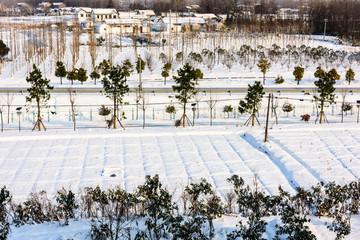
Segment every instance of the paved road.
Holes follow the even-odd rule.
[[[312,86],[273,86],[264,86],[265,92],[270,92],[274,93],[278,92],[287,93],[302,93],[306,92],[311,93],[316,89]],[[247,92],[247,86],[239,87],[225,87],[198,87],[197,90],[200,91],[210,92],[225,93],[243,93]],[[99,93],[103,91],[102,85],[92,86],[81,86],[77,85],[72,87],[72,91],[76,91],[78,93]],[[173,92],[171,86],[165,86],[163,87],[143,87],[143,92],[154,93],[169,93]],[[0,93],[5,93],[9,92],[14,93],[27,93],[27,87],[0,87]],[[347,92],[360,93],[360,86],[342,86],[336,88],[336,92]],[[66,93],[68,90],[68,86],[55,86],[51,92],[56,93]],[[130,87],[130,91],[133,92],[138,91],[138,89],[134,87]]]

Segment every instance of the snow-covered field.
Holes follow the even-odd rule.
[[[301,125],[284,125],[270,129],[270,142],[263,143],[263,127],[252,128],[231,126],[175,128],[169,127],[140,129],[132,128],[125,130],[79,130],[75,132],[63,130],[50,130],[46,132],[5,132],[0,137],[0,183],[11,191],[16,201],[24,200],[31,192],[46,190],[49,196],[54,196],[59,189],[63,187],[78,192],[85,187],[94,187],[98,185],[105,188],[118,185],[125,190],[131,191],[144,182],[144,176],[158,174],[164,184],[177,199],[186,185],[191,181],[195,182],[201,178],[206,178],[214,187],[222,198],[231,187],[225,179],[236,173],[243,178],[247,184],[252,185],[255,174],[262,189],[268,194],[277,194],[277,189],[280,185],[287,191],[294,193],[294,188],[300,186],[307,188],[321,181],[327,182],[334,181],[341,184],[360,179],[360,129],[354,124],[341,124],[315,125],[305,123]],[[13,229],[12,239],[20,239],[26,234],[34,235],[33,239],[57,239],[61,236],[73,236],[77,233],[83,232],[78,239],[83,239],[85,232],[89,230],[89,223],[72,222],[70,227],[59,227],[54,224],[39,226],[28,226]],[[328,229],[322,225],[325,220],[313,218],[312,228],[320,239],[332,239]],[[230,217],[217,220],[218,231],[234,228],[238,219]],[[352,220],[353,232],[347,239],[356,239],[360,233],[360,219],[356,216]],[[269,226],[269,237],[273,234]],[[54,229],[55,234],[48,229]],[[38,231],[33,229],[47,229]]]
[[[265,191],[270,194],[276,194],[279,184],[287,191],[293,192],[296,185],[307,188],[321,181],[327,182],[334,181],[341,184],[360,179],[360,129],[354,124],[332,124],[316,126],[305,123],[301,125],[286,125],[275,127],[270,130],[270,142],[263,144],[263,127],[252,128],[231,126],[175,128],[169,127],[141,129],[131,128],[125,130],[79,130],[75,132],[66,130],[51,130],[46,132],[2,133],[0,151],[0,183],[8,187],[17,199],[25,199],[31,191],[47,190],[49,195],[54,195],[62,186],[77,191],[87,186],[95,186],[108,187],[114,185],[119,185],[126,190],[131,191],[143,182],[145,175],[159,174],[162,180],[170,189],[180,191],[190,181],[195,181],[205,176],[222,195],[230,188],[225,179],[234,174],[239,174],[250,186],[255,173]]]

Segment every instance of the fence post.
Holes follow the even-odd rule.
[[[48,109],[48,122],[50,122],[50,111]]]
[[[155,120],[155,109],[153,107],[153,120]]]
[[[294,105],[293,116],[294,118],[296,116],[296,112],[295,111],[296,107]]]
[[[334,105],[332,105],[332,117],[334,114]]]
[[[134,120],[134,108],[132,108],[132,120]]]
[[[71,120],[71,113],[69,108],[69,123]]]
[[[90,121],[92,121],[92,109],[90,109]]]

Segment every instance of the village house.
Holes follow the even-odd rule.
[[[139,19],[129,18],[119,18],[117,19],[106,19],[101,22],[99,22],[94,25],[94,29],[95,33],[103,35],[106,34],[125,34],[123,35],[130,34],[136,34],[144,32],[141,25],[141,21]]]
[[[49,14],[52,15],[63,15],[63,13],[62,9],[67,6],[62,2],[54,2],[56,3],[52,3],[49,9]]]
[[[133,17],[135,18],[146,19],[156,16],[155,12],[152,10],[137,10],[136,13],[137,14]]]
[[[134,17],[138,14],[137,13],[136,11],[119,11],[118,14],[119,18],[136,18]]]
[[[138,19],[143,20],[156,16],[155,12],[152,10],[139,10],[135,11],[122,11],[118,12],[119,18],[134,18]]]
[[[104,21],[102,20],[111,19],[115,19],[119,18],[118,14],[116,10],[117,9],[96,8],[98,9],[92,9],[91,14],[91,19],[94,23],[98,23]]]
[[[65,15],[74,15],[74,13],[76,10],[75,8],[71,7],[64,7],[60,10],[62,10],[62,14]]]
[[[200,10],[200,6],[198,5],[191,5],[189,6],[185,6],[183,10],[183,12],[194,13],[198,12]]]
[[[299,19],[299,9],[285,8],[280,8],[278,11],[278,19],[287,20],[295,20]]]
[[[91,8],[87,8],[83,7],[85,8],[80,8],[76,9],[74,16],[75,21],[79,22],[77,23],[82,23],[82,22],[91,20],[91,13],[92,9]]]
[[[171,27],[170,24],[170,18],[166,17],[158,19],[158,20],[152,24],[151,29],[152,31],[156,31],[160,32],[165,31],[170,31],[170,26],[172,32],[193,31],[200,31],[206,24],[205,20],[202,18],[191,17],[185,18],[183,17],[171,18]]]
[[[67,6],[62,2],[55,2],[51,4],[50,9],[61,9]]]

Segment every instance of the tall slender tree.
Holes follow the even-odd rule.
[[[1,66],[4,55],[5,57],[9,52],[10,50],[2,40],[0,40],[0,75],[1,73]]]
[[[347,80],[350,86],[351,81],[354,81],[355,79],[355,72],[350,68],[351,69],[347,70],[345,78],[346,78],[346,82]]]
[[[299,83],[302,79],[304,75],[304,71],[305,69],[303,67],[298,66],[294,67],[294,69],[293,74],[295,78],[295,81],[297,81],[297,85],[299,85]]]
[[[73,85],[74,80],[78,79],[77,78],[77,74],[78,70],[79,69],[75,68],[71,71],[67,72],[67,79],[71,81],[71,85]]]
[[[314,76],[319,79],[318,80],[314,82],[314,83],[317,88],[317,93],[320,95],[314,97],[315,100],[320,102],[320,114],[321,115],[316,118],[319,119],[319,123],[321,124],[324,117],[324,110],[323,112],[325,102],[327,102],[331,104],[335,102],[335,89],[334,84],[335,86],[336,80],[340,80],[340,76],[335,69],[333,69],[327,72],[325,71],[319,66],[314,74]]]
[[[182,118],[183,122],[183,126],[185,129],[185,123],[187,118],[186,113],[186,105],[191,98],[196,93],[195,89],[196,81],[199,76],[199,72],[198,72],[188,63],[187,62],[184,66],[177,71],[178,75],[179,76],[173,76],[174,82],[175,80],[176,85],[172,86],[173,90],[179,93],[175,96],[183,105],[183,114]]]
[[[46,78],[43,78],[42,75],[41,71],[37,68],[35,64],[33,66],[33,70],[26,79],[27,82],[31,84],[31,87],[26,90],[29,92],[29,96],[26,97],[26,101],[30,103],[33,101],[35,101],[37,105],[37,120],[34,126],[33,130],[37,127],[40,132],[41,130],[41,126],[43,126],[45,131],[46,129],[41,119],[41,105],[46,105],[47,102],[50,98],[50,94],[49,90],[51,90],[55,87],[49,85],[50,81]]]
[[[100,78],[100,75],[95,69],[92,73],[91,71],[90,78],[94,80],[94,85],[96,85],[96,80]]]
[[[166,85],[166,78],[169,77],[169,72],[171,69],[171,64],[172,63],[169,62],[165,63],[162,69],[164,70],[161,72],[162,77],[164,77],[164,85]]]
[[[83,85],[83,84],[88,78],[87,74],[87,70],[86,70],[83,68],[79,68],[77,72],[76,73],[76,79],[81,82],[81,85]]]
[[[65,77],[66,77],[67,73],[66,69],[62,61],[57,61],[56,65],[55,76],[60,78],[60,84],[62,84],[62,78]]]
[[[250,120],[251,118],[252,120],[252,126],[256,125],[255,124],[255,118],[258,122],[260,126],[260,122],[257,119],[255,114],[257,113],[261,106],[262,98],[265,93],[263,90],[263,87],[260,81],[254,81],[256,82],[252,85],[248,84],[248,92],[246,96],[245,97],[245,102],[244,100],[240,100],[238,109],[241,114],[243,114],[247,112],[252,114],[245,124],[249,124]]]
[[[107,95],[107,97],[113,100],[113,117],[112,121],[113,125],[113,128],[116,129],[116,122],[120,122],[118,123],[125,129],[121,122],[120,121],[117,117],[117,112],[118,106],[122,104],[123,102],[123,97],[128,91],[129,93],[129,88],[127,84],[126,83],[126,77],[130,75],[131,71],[131,69],[129,69],[129,65],[127,65],[124,61],[123,63],[120,67],[120,65],[110,67],[108,75],[105,75],[102,81],[104,89]]]
[[[267,71],[269,70],[271,66],[271,62],[267,61],[269,60],[264,59],[260,59],[257,65],[260,70],[263,74],[263,83],[265,86],[265,79]]]

